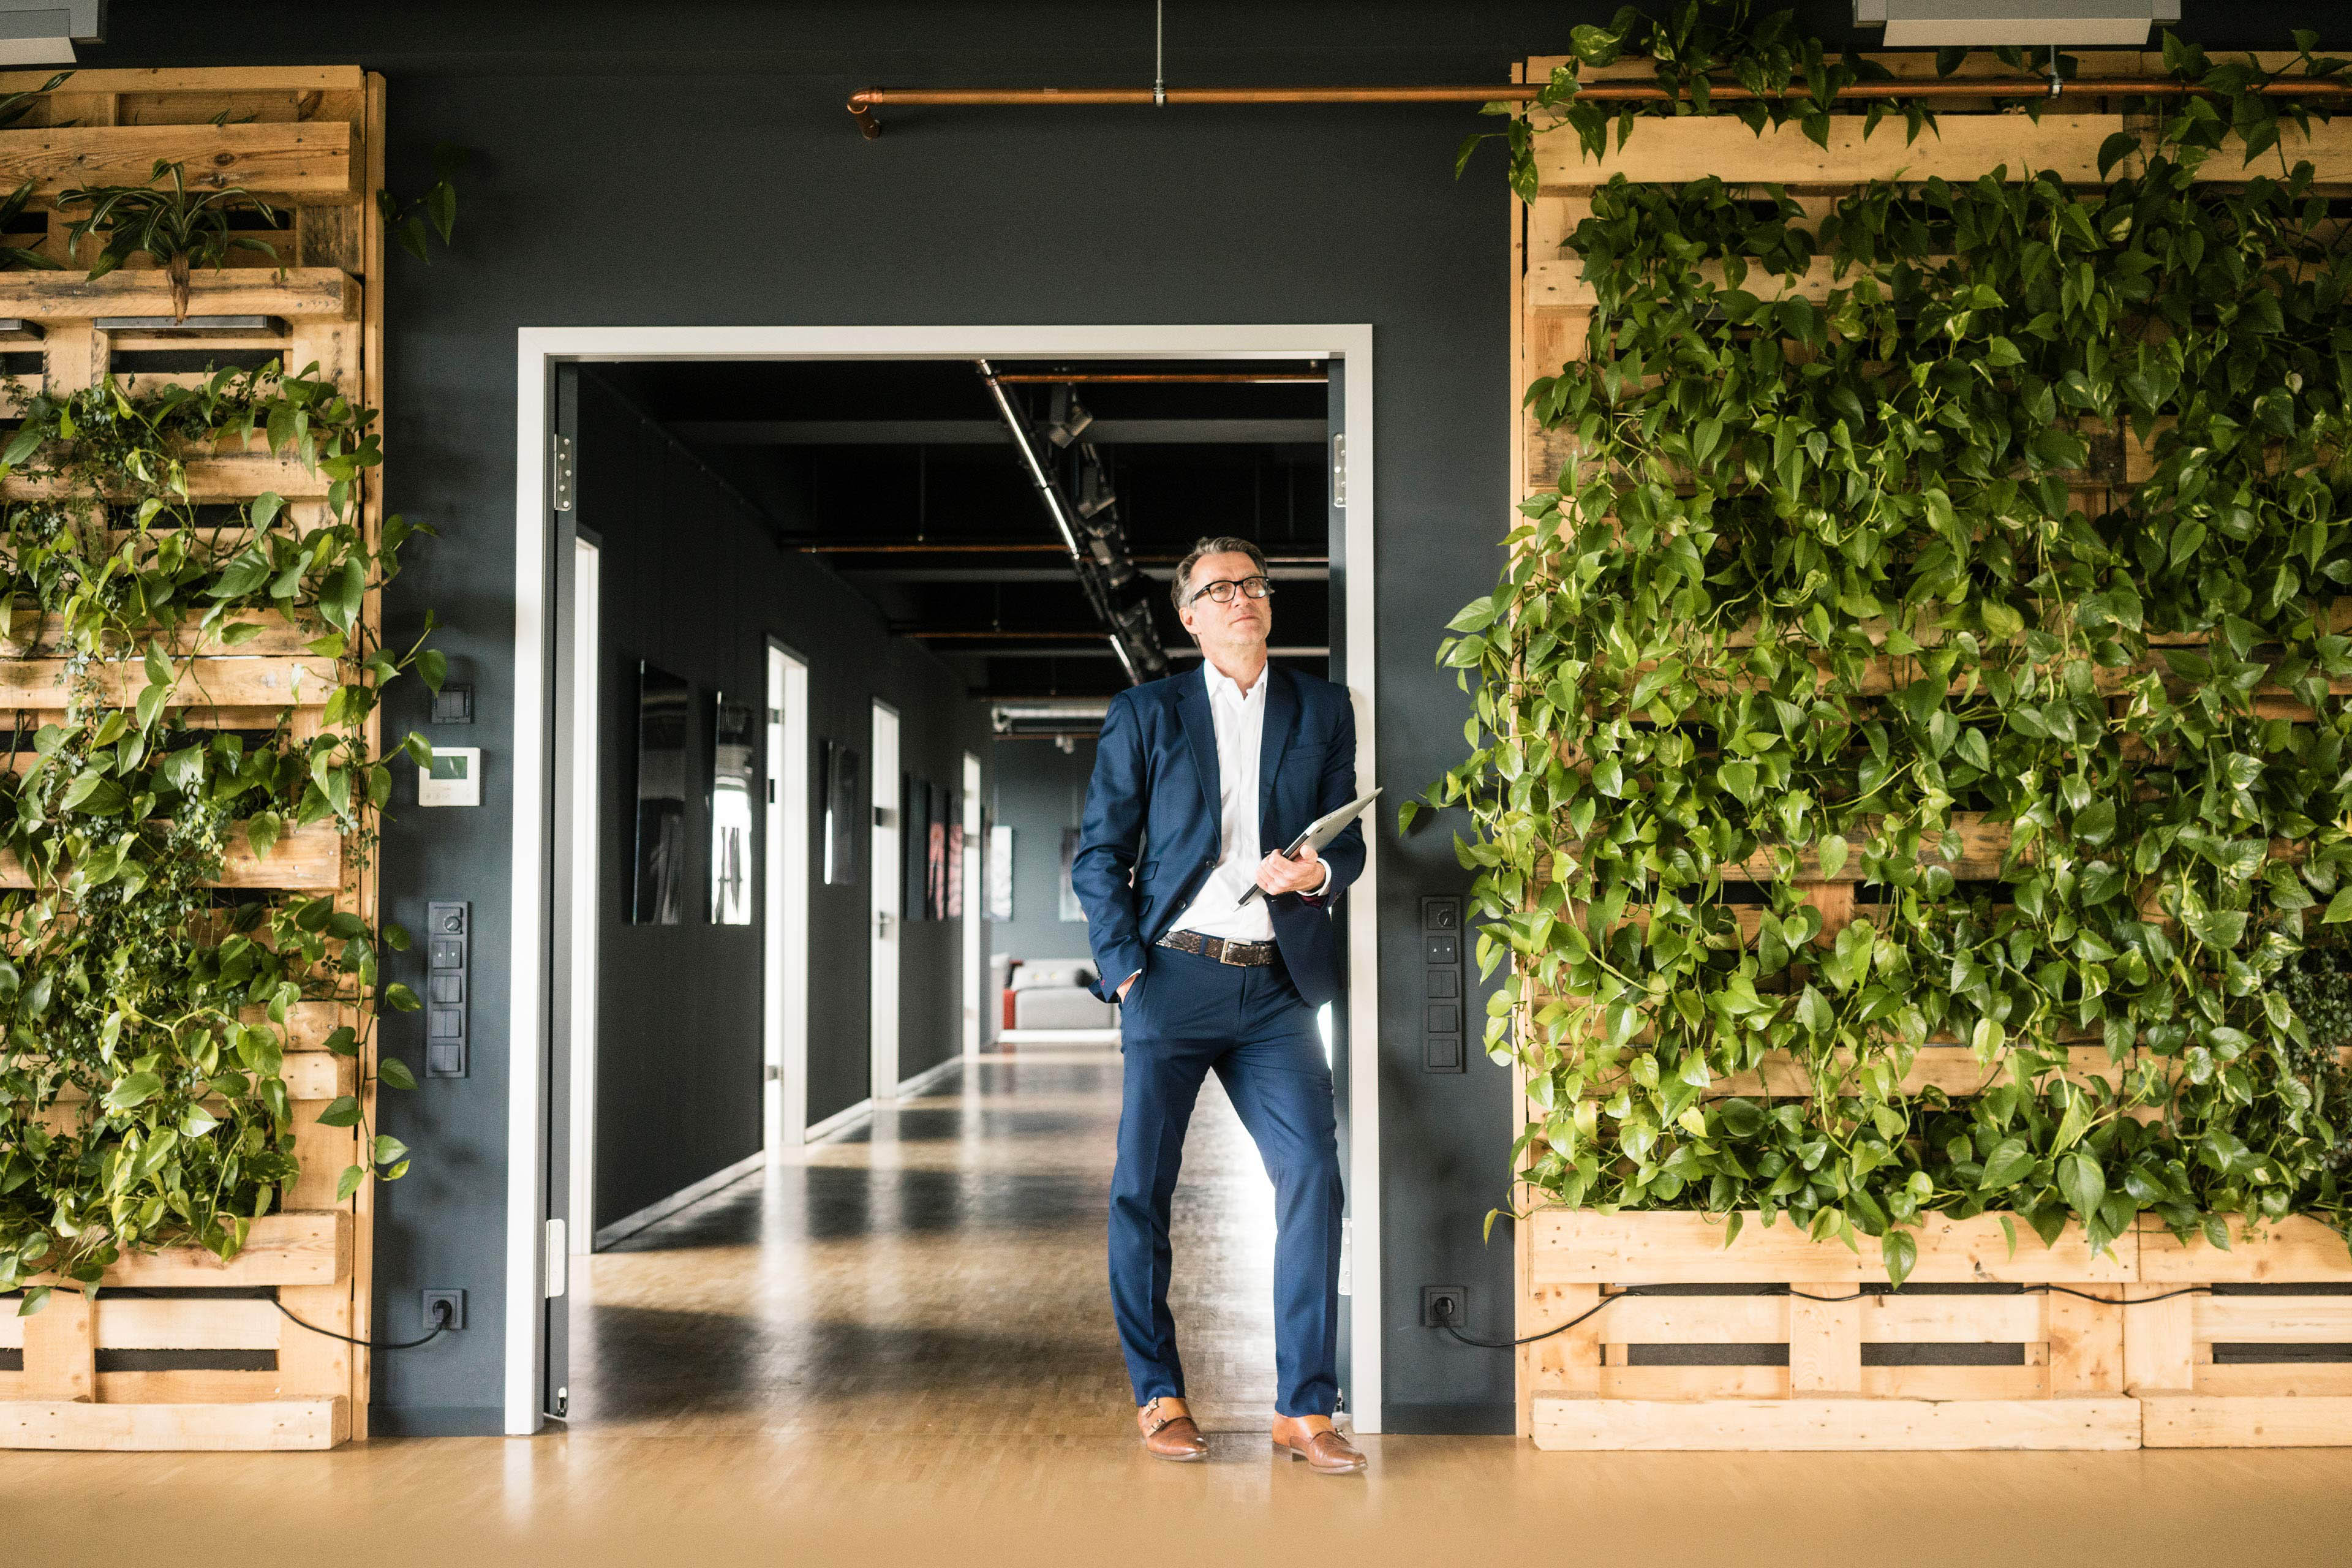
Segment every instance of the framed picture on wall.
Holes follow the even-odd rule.
[[[1075,856],[1081,841],[1081,829],[1071,827],[1064,829],[1059,859],[1059,920],[1066,923],[1086,923],[1084,910],[1075,891],[1072,876]]]
[[[951,921],[961,920],[964,914],[964,861],[965,834],[959,812],[947,826],[945,917]]]
[[[756,774],[752,708],[716,693],[712,709],[713,761],[709,798],[711,838],[710,918],[715,924],[747,925],[752,922],[751,879]]]
[[[857,751],[828,740],[822,746],[824,819],[824,881],[829,885],[850,885],[856,882],[856,848],[859,820],[860,760]]]
[[[1013,919],[1014,899],[1013,872],[1013,827],[998,823],[988,829],[986,866],[984,871],[987,919],[993,922],[1009,922]]]
[[[687,868],[687,808],[688,797],[689,737],[693,707],[691,684],[642,661],[639,673],[633,892],[630,921],[635,924],[682,924]]]
[[[929,918],[935,920],[947,919],[947,826],[942,809],[929,824],[926,845],[926,908]]]

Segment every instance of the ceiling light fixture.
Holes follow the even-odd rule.
[[[2178,25],[2181,15],[2179,0],[1854,0],[1853,15],[1856,26],[1884,26],[1884,44],[1890,47],[2145,47],[2155,25]]]
[[[103,0],[0,0],[0,67],[34,66],[77,62],[76,44],[101,43],[106,12]]]

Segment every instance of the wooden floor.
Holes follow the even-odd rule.
[[[861,1131],[713,1196],[575,1272],[574,1421],[535,1439],[383,1440],[319,1456],[0,1455],[0,1563],[238,1563],[246,1567],[337,1554],[373,1562],[607,1563],[873,1563],[877,1556],[1052,1564],[1255,1562],[1306,1552],[1362,1563],[1471,1561],[1463,1549],[1581,1563],[1899,1564],[2342,1564],[2352,1559],[2352,1452],[2324,1450],[2023,1455],[1542,1455],[1508,1438],[1368,1437],[1369,1476],[1327,1479],[1271,1458],[1260,1434],[1270,1399],[1270,1196],[1254,1152],[1211,1081],[1190,1143],[1178,1220],[1178,1312],[1215,1454],[1208,1465],[1164,1466],[1138,1455],[1102,1282],[1103,1217],[1117,1102],[1117,1054],[1024,1047]]]

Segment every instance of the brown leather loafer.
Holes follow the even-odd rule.
[[[1161,1396],[1139,1408],[1138,1420],[1145,1451],[1159,1458],[1177,1462],[1206,1459],[1210,1448],[1189,1413],[1185,1401],[1180,1397]]]
[[[1336,1429],[1328,1416],[1308,1415],[1298,1417],[1276,1416],[1272,1429],[1272,1440],[1276,1451],[1286,1450],[1294,1459],[1304,1459],[1318,1474],[1349,1474],[1366,1469],[1367,1458]]]

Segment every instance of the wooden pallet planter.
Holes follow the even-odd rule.
[[[1524,1335],[1610,1303],[1581,1325],[1536,1345],[1530,1430],[1537,1447],[1554,1449],[2126,1448],[2139,1446],[2140,1409],[2125,1390],[2123,1289],[2137,1275],[2137,1237],[2094,1255],[2075,1229],[2049,1249],[2021,1223],[2014,1255],[1995,1215],[1958,1222],[1933,1217],[1919,1229],[1917,1265],[1902,1292],[1886,1293],[1874,1242],[1815,1244],[1786,1219],[1767,1229],[1754,1215],[1727,1249],[1724,1225],[1696,1214],[1544,1211],[1528,1222],[1535,1323]],[[2118,1304],[2004,1288],[2064,1284]],[[1624,1295],[1664,1286],[1677,1294]],[[1744,1285],[1754,1294],[1712,1293]]]
[[[78,72],[18,127],[0,133],[0,189],[36,179],[32,217],[47,230],[8,237],[63,264],[60,272],[0,272],[0,315],[31,329],[4,348],[18,385],[67,394],[114,376],[138,388],[194,384],[204,374],[180,368],[192,350],[242,365],[274,357],[292,374],[310,367],[358,405],[381,407],[383,235],[374,199],[383,182],[383,79],[354,67]],[[320,1127],[316,1117],[336,1097],[356,1093],[372,1121],[373,1061],[325,1050],[334,1029],[368,1022],[357,1005],[310,1001],[290,1010],[284,1071],[302,1172],[279,1213],[256,1222],[248,1246],[231,1264],[185,1248],[123,1258],[94,1303],[62,1290],[29,1320],[0,1302],[0,1448],[265,1449],[328,1447],[367,1432],[368,1352],[291,1324],[273,1301],[330,1333],[366,1340],[372,1321],[373,1188],[338,1205],[334,1189],[342,1169],[363,1159],[354,1129]],[[193,184],[241,185],[281,209],[286,225],[268,233],[278,259],[246,253],[192,279],[191,315],[263,318],[256,329],[197,339],[128,322],[173,314],[165,277],[143,258],[94,282],[65,240],[75,214],[51,211],[56,193],[75,184],[145,183],[157,158],[183,163]],[[164,640],[184,668],[173,704],[191,728],[318,733],[321,706],[346,673],[304,647],[320,632],[257,611],[264,634],[231,650],[183,633]],[[333,891],[341,907],[373,921],[375,881],[330,826],[289,832],[263,858],[235,833],[217,884],[309,896]],[[289,501],[278,529],[318,526],[328,480],[256,446],[189,456],[191,499],[229,504],[273,491]],[[20,618],[0,651],[0,704],[21,732],[55,719],[68,697],[51,627]],[[95,667],[107,702],[129,705],[147,680],[140,660]],[[379,477],[371,471],[361,485],[359,518],[372,542],[383,519]],[[42,482],[15,477],[0,484],[0,501],[54,495]],[[47,72],[0,72],[0,92],[40,89]],[[22,885],[21,868],[0,863],[0,886]],[[234,549],[243,536],[206,531],[207,542]],[[369,626],[381,624],[373,591],[361,610]]]
[[[2170,1297],[2130,1311],[2126,1345],[2131,1388],[2142,1403],[2144,1443],[2148,1447],[2352,1447],[2352,1258],[2342,1237],[2317,1221],[2298,1216],[2272,1226],[2256,1238],[2238,1230],[2226,1252],[2201,1239],[2183,1244],[2149,1220],[2142,1220],[2140,1294]],[[2210,1294],[2169,1295],[2190,1286],[2206,1288]]]
[[[1814,1244],[1787,1221],[1766,1230],[1752,1217],[1727,1251],[1721,1225],[1694,1213],[1551,1210],[1517,1225],[1518,1336],[1539,1333],[1610,1302],[1584,1323],[1518,1351],[1519,1430],[1541,1447],[1565,1449],[2099,1448],[2352,1444],[2352,1252],[2323,1224],[2296,1218],[2222,1249],[2179,1242],[2152,1220],[2094,1258],[2074,1231],[2053,1250],[2020,1222],[2014,1257],[1996,1215],[1923,1226],[1916,1267],[1901,1292],[1887,1292],[1874,1242]],[[2037,124],[2011,102],[1950,100],[1938,127],[1906,146],[1898,117],[1863,139],[1861,112],[1832,114],[1826,150],[1792,124],[1758,135],[1730,115],[1643,120],[1601,159],[1586,157],[1567,128],[1539,140],[1538,198],[1511,205],[1511,468],[1514,493],[1528,496],[1594,475],[1570,432],[1544,430],[1520,400],[1531,384],[1585,356],[1598,297],[1570,239],[1611,177],[1672,184],[1705,177],[1785,191],[1811,224],[1854,187],[1874,180],[1973,182],[2002,165],[2012,182],[2053,170],[2063,182],[2097,185],[2100,147],[2116,132],[2147,132],[2096,79],[2159,73],[2161,60],[2132,51],[2081,51],[2079,79]],[[2094,517],[2119,506],[2157,470],[2150,447],[2130,432],[2086,430],[2092,455],[2084,469],[2061,475],[2073,504]],[[1857,831],[1840,877],[1826,879],[1811,850],[1793,868],[1801,896],[1822,911],[1823,942],[1851,921],[1885,919],[1884,907],[1856,904],[1866,835]],[[1906,1092],[1974,1093],[2006,1073],[1954,1042],[1920,1048],[1903,1081]],[[2286,161],[2310,161],[2323,195],[2352,193],[2352,120],[2284,134]],[[2011,841],[2005,825],[1956,816],[1960,854],[1948,862],[1932,838],[1920,856],[1965,880],[1999,877]],[[1709,1094],[1799,1097],[1814,1088],[1801,1063],[1773,1056],[1754,1072],[1717,1080]],[[1788,279],[1751,268],[1740,286],[1758,296],[1822,300],[1840,283],[1825,258]],[[2067,1077],[2114,1080],[2155,1058],[2115,1063],[2098,1042],[2067,1044]],[[1920,663],[1880,658],[1867,664],[1858,706],[1918,679]],[[2257,717],[2306,723],[2316,716],[2290,694],[2267,688],[2252,700]],[[1721,868],[1726,882],[1774,880],[1779,865],[1768,853]],[[2100,671],[2109,700],[2144,672],[2172,681],[2159,654],[2142,669]],[[2257,174],[2232,155],[2214,157],[2197,177],[2226,184]],[[1872,56],[1899,77],[1931,71],[1925,56]],[[1650,63],[1631,60],[1582,76],[1646,79]],[[1730,911],[1752,942],[1765,910],[1741,903]],[[1565,61],[1538,57],[1516,74],[1540,81]],[[2183,633],[2149,640],[2190,648],[2207,639]],[[1516,1097],[1510,1136],[1526,1128],[1524,1094]],[[2342,602],[2324,612],[2337,630],[2351,621]],[[1518,1026],[1549,999],[1532,992]],[[1972,58],[1962,75],[2001,70]],[[1698,476],[1665,474],[1689,494]]]
[[[0,1298],[0,1368],[13,1359],[16,1370],[0,1370],[0,1448],[229,1449],[331,1447],[351,1436],[350,1347],[293,1324],[278,1307],[316,1322],[348,1294],[352,1260],[352,1216],[345,1211],[289,1212],[255,1221],[246,1248],[226,1265],[208,1252],[182,1248],[126,1259],[110,1273],[97,1300],[60,1290],[32,1318],[16,1318],[11,1301]]]

